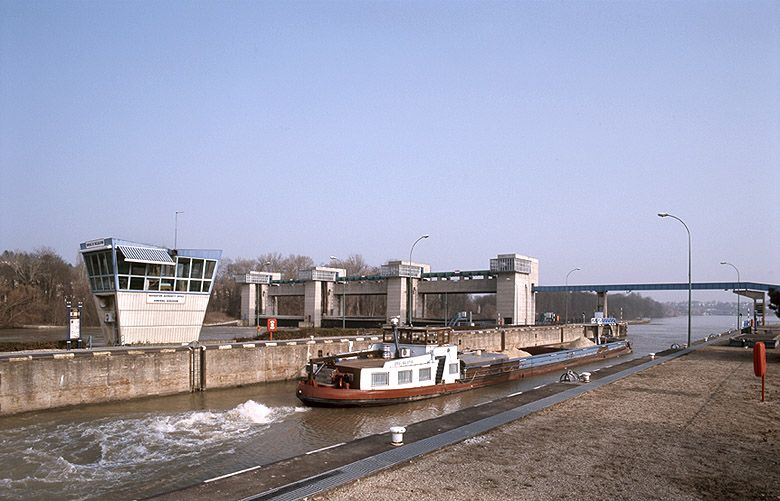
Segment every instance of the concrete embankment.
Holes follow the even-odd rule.
[[[379,341],[378,337],[353,336],[345,338],[311,339],[272,342],[262,341],[204,346],[148,347],[127,347],[93,350],[7,353],[0,355],[0,416],[51,408],[165,395],[294,379],[298,377],[309,358],[367,348],[370,343]],[[582,337],[583,327],[571,325],[454,331],[450,341],[463,349],[503,350],[523,346],[537,346],[574,341]]]

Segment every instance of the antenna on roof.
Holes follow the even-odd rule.
[[[174,246],[174,250],[177,249],[178,226],[178,215],[183,213],[183,211],[175,211],[175,227]]]

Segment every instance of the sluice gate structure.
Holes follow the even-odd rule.
[[[403,324],[412,324],[416,321],[425,323],[428,318],[428,296],[444,294],[496,294],[497,324],[514,325],[534,325],[536,315],[534,290],[539,280],[539,259],[516,254],[501,254],[490,260],[489,270],[431,272],[428,264],[405,261],[390,261],[382,266],[379,274],[367,276],[346,276],[346,270],[340,268],[318,267],[300,271],[297,280],[282,280],[277,272],[251,272],[235,277],[241,287],[241,319],[244,325],[261,325],[263,319],[272,317],[297,323],[303,327],[322,327],[323,320],[336,321],[351,319],[345,312],[346,298],[354,296],[381,296],[385,298],[385,317],[374,319],[377,324],[389,323],[390,318],[398,317]],[[303,315],[280,315],[279,300],[285,297],[303,297]]]

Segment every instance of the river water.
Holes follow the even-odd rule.
[[[31,413],[0,419],[0,499],[62,499],[135,498],[149,496],[239,470],[268,463],[363,436],[387,431],[392,425],[406,425],[450,413],[456,410],[557,381],[559,372],[483,389],[425,401],[386,407],[355,409],[305,408],[294,396],[294,382],[277,383],[234,389]],[[637,357],[667,349],[674,343],[684,344],[687,339],[687,317],[673,317],[629,327],[629,337]],[[692,336],[697,339],[734,328],[734,316],[693,317]],[[587,368],[616,363],[608,360]]]

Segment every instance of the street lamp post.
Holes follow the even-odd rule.
[[[413,302],[412,300],[413,296],[412,285],[413,281],[412,277],[409,278],[408,295],[408,323],[411,327],[412,324],[413,311]],[[412,267],[412,255],[414,248],[419,241],[429,238],[429,234],[424,234],[417,239],[412,245],[410,249],[409,258],[409,266]]]
[[[691,316],[692,312],[691,293],[692,289],[691,272],[691,234],[689,228],[683,220],[676,216],[666,213],[658,213],[658,216],[662,218],[666,217],[670,217],[680,222],[686,229],[688,236],[688,314],[687,337],[688,341],[687,346],[691,347]]]
[[[737,330],[741,332],[740,317],[741,313],[740,308],[740,296],[737,292]],[[720,264],[725,265],[731,266],[736,271],[738,279],[738,288],[741,287],[740,273],[737,267],[731,263],[725,261],[721,261]]]
[[[344,280],[338,281],[337,279],[337,283],[342,284],[342,298],[341,302],[342,322],[342,329],[345,329],[345,325],[346,303],[345,299],[346,293],[346,281]],[[331,261],[340,261],[340,259],[335,256],[330,256]]]
[[[577,267],[571,270],[566,274],[565,281],[565,290],[566,288],[565,295],[566,293],[565,300],[565,319],[564,323],[568,325],[568,311],[569,297],[570,293],[568,290],[568,279],[571,273],[575,271],[580,271],[581,269]]]

